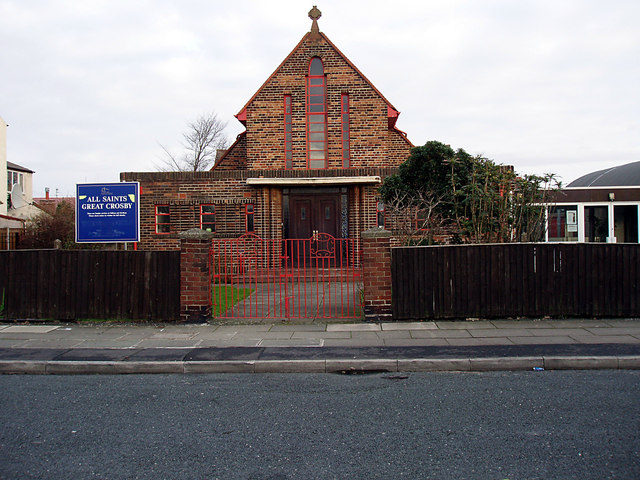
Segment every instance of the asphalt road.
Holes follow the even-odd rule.
[[[546,371],[542,372],[447,373],[350,375],[308,374],[248,375],[0,376],[0,479],[294,479],[364,478],[369,479],[640,479],[640,371]]]

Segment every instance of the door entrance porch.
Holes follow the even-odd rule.
[[[324,233],[336,238],[347,238],[349,233],[348,222],[348,205],[347,188],[288,188],[283,190],[283,210],[284,238],[293,239],[307,239]]]

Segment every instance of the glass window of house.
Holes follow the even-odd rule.
[[[578,223],[577,206],[573,205],[571,206],[558,206],[549,208],[548,221],[548,240],[551,242],[566,241],[578,241]]]
[[[608,206],[588,206],[584,208],[585,214],[585,241],[590,242],[606,242],[607,240],[609,229]]]

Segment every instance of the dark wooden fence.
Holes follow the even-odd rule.
[[[596,317],[640,317],[640,244],[498,244],[494,245],[478,245],[392,248],[392,299],[393,315],[396,320],[417,319],[517,317],[563,316]]]
[[[180,251],[100,251],[86,250],[76,251],[54,250],[15,250],[0,252],[0,305],[4,297],[4,308],[3,317],[9,319],[50,319],[65,320],[88,319],[138,319],[176,321],[179,317],[180,303]]]

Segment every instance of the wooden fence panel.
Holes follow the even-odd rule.
[[[531,317],[552,316],[640,317],[640,244],[550,244],[507,244],[418,247],[398,247],[392,249],[392,307],[395,320],[485,317],[493,318],[527,316]]]
[[[94,319],[136,319],[173,321],[179,319],[180,261],[179,251],[106,251],[84,250],[77,251],[59,250],[12,250],[0,252],[0,302],[4,294],[4,317],[8,319],[54,319],[59,320]]]

